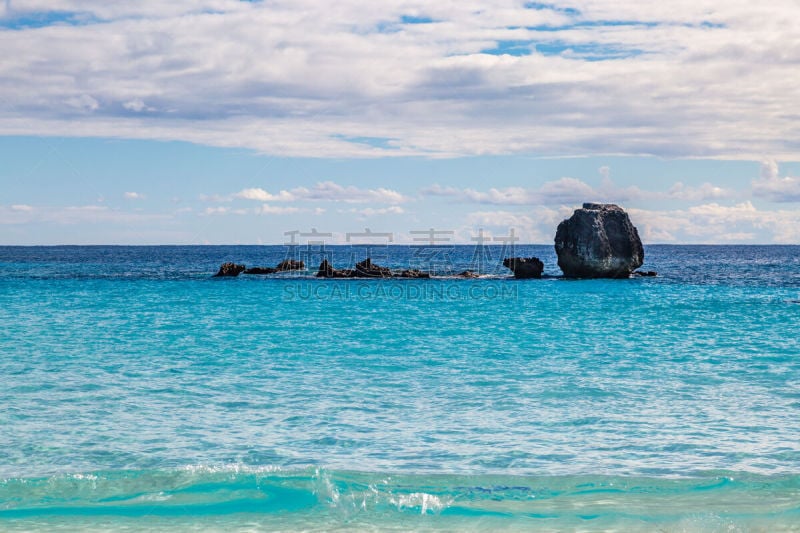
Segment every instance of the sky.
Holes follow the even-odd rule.
[[[414,1],[225,0],[112,2],[89,0],[4,0],[0,12],[0,244],[280,244],[300,233],[330,233],[326,241],[345,243],[349,232],[391,233],[393,243],[414,242],[415,231],[435,229],[455,242],[469,243],[479,233],[499,240],[513,230],[523,243],[552,243],[556,225],[584,202],[614,202],[626,208],[645,243],[800,243],[800,24],[800,3],[792,1],[689,0],[653,1],[581,0],[547,3],[504,0]]]

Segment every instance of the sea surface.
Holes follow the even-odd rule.
[[[553,247],[398,247],[327,247],[336,268],[350,267],[369,253],[377,263],[398,268],[431,268],[438,276],[429,280],[315,280],[318,250],[280,246],[0,247],[0,531],[361,531],[800,531],[800,246],[647,246],[644,269],[658,271],[658,277],[621,280],[567,280],[560,278]],[[270,267],[288,256],[304,258],[311,270],[267,276],[212,277],[224,260]],[[542,258],[548,278],[516,281],[497,262],[509,254]],[[466,268],[482,272],[478,280],[452,277]]]

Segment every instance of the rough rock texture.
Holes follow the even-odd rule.
[[[558,264],[566,277],[581,278],[620,278],[629,277],[634,270],[642,265],[644,252],[637,230],[631,222],[626,212],[617,205],[611,204],[583,203],[583,209],[577,209],[570,218],[561,222],[558,227],[555,238],[555,249],[558,256]]]
[[[518,279],[522,279],[541,278],[544,266],[542,261],[535,257],[525,258],[516,257],[514,258],[507,258],[503,260],[503,265],[508,268],[514,273],[514,277]]]
[[[242,272],[246,270],[245,265],[236,264],[231,262],[226,262],[221,265],[219,270],[214,277],[233,277],[238,276]]]

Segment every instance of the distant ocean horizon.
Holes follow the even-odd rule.
[[[422,245],[291,247],[284,245],[98,245],[0,246],[0,531],[279,530],[796,531],[800,528],[800,245],[646,245],[643,269],[657,271],[658,277],[617,280],[570,280],[561,278],[552,244],[514,246]],[[428,269],[440,276],[430,280],[326,280],[313,277],[323,256],[344,269],[368,256],[381,266]],[[224,261],[269,267],[288,257],[305,260],[307,271],[223,279],[211,277]],[[500,262],[510,256],[541,258],[547,280],[514,280]],[[454,278],[463,269],[480,272],[479,279]]]

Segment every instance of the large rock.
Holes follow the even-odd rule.
[[[544,266],[542,261],[535,257],[525,258],[516,257],[514,258],[507,258],[503,260],[503,265],[508,268],[514,273],[514,277],[518,279],[522,279],[541,278]]]
[[[627,213],[617,205],[611,204],[584,203],[582,208],[576,210],[570,218],[561,222],[558,227],[555,238],[555,249],[558,256],[558,264],[566,277],[581,278],[620,278],[629,277],[634,270],[643,264],[644,252],[638,232],[631,222]]]

